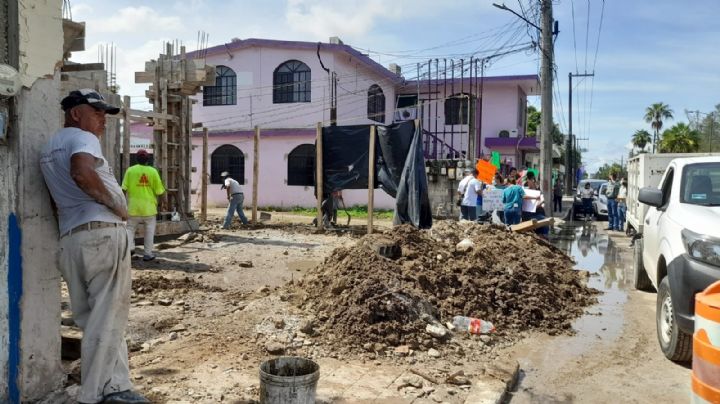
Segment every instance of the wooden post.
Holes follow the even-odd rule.
[[[260,126],[255,126],[254,145],[253,168],[253,194],[252,201],[253,205],[252,210],[252,222],[257,224],[257,209],[258,197],[259,163],[259,150],[260,130]]]
[[[206,223],[207,220],[207,197],[208,175],[208,127],[203,127],[202,160],[201,185],[201,220]]]
[[[371,234],[373,230],[373,220],[374,198],[375,165],[375,139],[376,129],[375,125],[370,126],[369,153],[369,158],[368,162],[369,166],[368,171],[368,206],[367,233]]]
[[[172,207],[170,205],[172,200],[170,194],[174,194],[177,190],[177,184],[170,181],[168,167],[169,163],[168,158],[168,136],[169,126],[167,120],[162,120],[163,124],[163,129],[161,133],[160,145],[161,155],[160,170],[162,181],[164,182],[167,192],[162,196],[165,201],[165,206],[169,211]],[[167,85],[167,79],[163,77],[160,80],[160,84],[157,97],[161,98],[161,114],[168,115]]]
[[[322,228],[322,213],[321,209],[323,194],[323,162],[322,158],[323,154],[322,127],[322,123],[318,121],[316,132],[316,158],[315,162],[316,168],[316,179],[317,213],[317,227]]]
[[[130,129],[130,116],[131,100],[130,96],[124,96],[123,99],[124,108],[123,109],[123,148],[122,160],[123,164],[122,169],[123,173],[129,168],[130,160],[130,138],[131,134]]]

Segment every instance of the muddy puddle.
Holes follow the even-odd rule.
[[[544,370],[569,366],[603,345],[615,343],[622,333],[624,322],[624,305],[628,298],[628,292],[631,288],[630,272],[632,255],[629,248],[629,239],[617,237],[612,240],[604,229],[607,223],[587,222],[568,222],[555,227],[551,235],[551,242],[574,259],[576,263],[575,269],[589,272],[588,285],[603,292],[598,298],[598,304],[586,308],[586,313],[573,323],[574,335],[565,337],[534,336],[512,348],[512,353],[518,360],[522,369],[518,386],[512,397],[512,403],[541,402],[566,402],[568,397],[556,397],[552,391],[552,387],[544,385]]]

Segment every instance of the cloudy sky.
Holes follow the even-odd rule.
[[[144,70],[144,61],[157,57],[164,42],[179,40],[190,50],[196,49],[199,30],[208,33],[210,46],[228,42],[233,38],[262,38],[326,42],[330,36],[339,36],[345,43],[362,50],[382,64],[396,63],[403,66],[406,78],[415,79],[416,64],[429,58],[467,58],[471,55],[488,56],[511,49],[517,49],[533,40],[537,34],[511,13],[494,8],[491,0],[274,0],[254,1],[232,0],[137,1],[125,0],[71,0],[72,18],[87,23],[86,51],[74,54],[72,60],[82,62],[98,62],[98,45],[114,43],[117,48],[117,72],[122,94],[133,96],[133,104],[142,107],[144,86],[132,84],[133,72]],[[720,100],[720,54],[717,47],[720,30],[720,0],[679,1],[675,0],[554,0],[554,18],[559,21],[560,32],[555,43],[557,83],[555,87],[555,119],[566,133],[568,124],[568,72],[595,72],[593,79],[574,79],[573,128],[577,137],[590,139],[580,144],[588,148],[585,159],[591,172],[606,162],[618,161],[626,154],[630,136],[636,129],[651,129],[642,119],[646,106],[661,101],[669,104],[675,113],[676,122],[687,121],[685,110],[710,111]],[[492,60],[485,74],[494,75],[538,73],[538,52],[519,52]],[[535,0],[506,0],[507,6],[532,18],[537,8]],[[539,98],[530,101],[539,107]]]

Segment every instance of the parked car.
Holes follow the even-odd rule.
[[[573,219],[580,215],[595,215],[595,202],[598,198],[598,193],[601,186],[608,181],[597,179],[586,179],[580,181],[577,188],[575,192],[573,206],[572,215]],[[580,197],[580,191],[584,188],[586,183],[590,183],[591,187],[593,188],[594,194],[593,208],[590,212],[585,210],[582,200]]]
[[[639,190],[638,201],[649,206],[643,221],[642,232],[636,236],[633,269],[634,286],[641,290],[657,290],[656,319],[657,336],[662,351],[667,358],[674,361],[689,361],[692,354],[692,335],[694,327],[694,295],[720,279],[720,207],[720,154],[710,157],[676,158],[669,163],[659,184],[659,188],[646,187]]]
[[[598,193],[598,195],[595,200],[593,204],[596,218],[601,219],[607,220],[608,216],[608,210],[607,206],[608,202],[605,192],[607,188],[607,182],[600,186]]]

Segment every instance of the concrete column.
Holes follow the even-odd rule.
[[[20,71],[23,88],[12,100],[1,100],[11,108],[8,141],[0,147],[0,262],[0,402],[16,403],[35,400],[62,386],[65,377],[60,363],[60,275],[56,267],[57,225],[51,211],[49,199],[39,167],[40,150],[52,134],[59,129],[59,76],[57,69],[62,58],[63,35],[60,2],[49,2],[41,0],[0,0],[0,27],[9,50],[0,61],[8,61]]]

